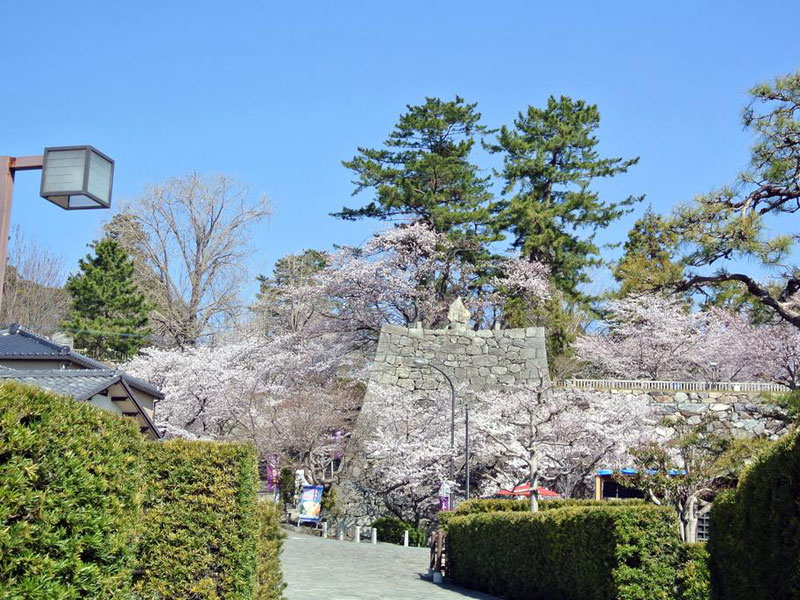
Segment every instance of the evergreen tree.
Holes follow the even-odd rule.
[[[115,239],[107,237],[93,244],[94,256],[88,255],[79,262],[80,273],[69,277],[66,287],[71,297],[71,311],[64,324],[65,329],[74,333],[76,346],[99,358],[130,357],[146,342],[146,337],[149,333],[148,322],[149,305],[134,279],[134,262]]]
[[[666,219],[649,208],[644,215],[635,223],[624,246],[625,252],[613,270],[614,277],[620,284],[619,296],[625,296],[631,293],[651,291],[679,281],[683,275],[683,266],[676,256],[680,240],[677,235],[670,227]]]
[[[525,113],[520,113],[511,128],[505,126],[500,129],[496,144],[487,145],[490,151],[503,154],[504,165],[500,173],[505,180],[504,194],[513,194],[498,204],[497,226],[511,233],[513,247],[531,260],[539,261],[550,268],[556,288],[562,291],[568,301],[589,299],[578,287],[588,281],[587,269],[601,264],[600,251],[594,240],[597,230],[605,228],[630,210],[630,206],[642,198],[632,196],[618,202],[605,202],[591,186],[596,177],[608,178],[627,171],[639,159],[601,158],[596,149],[598,142],[595,132],[599,125],[600,117],[597,106],[563,96],[559,100],[551,96],[543,110],[530,105]]]
[[[423,105],[408,106],[381,149],[358,148],[358,155],[343,164],[356,174],[354,195],[368,189],[374,190],[374,198],[362,208],[344,208],[333,216],[349,220],[372,218],[384,220],[404,219],[427,224],[438,232],[449,233],[456,237],[468,236],[484,244],[499,238],[491,229],[489,178],[481,176],[479,168],[469,160],[477,138],[487,133],[475,104],[469,104],[457,96],[452,102],[428,97]]]

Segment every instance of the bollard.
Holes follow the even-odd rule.
[[[371,532],[371,540],[372,544],[377,544],[377,528],[372,527]]]
[[[338,530],[338,540],[340,541],[344,541],[344,527],[341,525],[339,525]]]
[[[328,536],[328,526],[327,522],[323,522],[322,524],[322,528],[321,537],[323,538],[327,538]]]
[[[403,546],[408,548],[409,544],[409,532],[408,530],[404,530],[403,541]]]
[[[356,543],[360,543],[361,527],[359,526],[355,526],[355,531],[354,542]]]

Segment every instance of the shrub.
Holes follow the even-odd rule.
[[[257,590],[255,596],[256,600],[279,600],[285,587],[282,577],[280,562],[280,554],[284,536],[280,528],[281,509],[276,503],[260,500],[257,504],[259,526],[258,541],[257,575],[256,580]]]
[[[144,502],[144,526],[139,553],[141,574],[135,581],[134,588],[140,598],[171,599],[175,598],[248,600],[252,599],[256,583],[259,522],[256,500],[257,472],[256,454],[252,446],[233,443],[201,442],[176,439],[163,443],[148,444],[146,448],[146,492]]]
[[[13,383],[0,384],[0,558],[0,598],[121,598],[127,594],[136,556],[136,526],[140,505],[141,484],[138,465],[143,442],[134,423],[91,405],[34,388]]]
[[[448,525],[448,574],[456,583],[512,599],[555,600],[673,600],[676,575],[680,560],[681,546],[676,518],[670,508],[645,505],[611,507],[601,506],[580,507],[570,506],[536,513],[514,512],[493,512],[452,517]]]
[[[475,499],[460,503],[455,510],[455,514],[469,514],[489,512],[530,512],[529,500],[503,499]],[[600,500],[564,499],[562,500],[548,500],[540,501],[539,506],[540,510],[558,509],[563,508],[600,506],[605,507],[641,505],[646,503],[641,499],[616,499]]]
[[[711,512],[711,528],[709,544],[712,588],[712,598],[729,600],[750,599],[800,599],[800,446],[798,442],[800,430],[786,435],[759,457],[743,474],[736,490],[724,493],[717,497]]]
[[[677,592],[676,596],[678,600],[709,600],[710,595],[709,555],[705,543],[685,544],[682,549],[681,567],[677,575]]]
[[[295,471],[289,467],[283,467],[280,471],[279,489],[280,499],[284,506],[289,505],[294,505],[295,501],[295,489],[296,485],[295,478]]]
[[[425,545],[427,535],[423,528],[417,528],[410,524],[396,518],[390,517],[384,517],[376,520],[372,523],[372,527],[377,529],[377,537],[378,541],[399,544],[403,544],[404,535],[404,531],[409,530],[409,546],[420,546]]]

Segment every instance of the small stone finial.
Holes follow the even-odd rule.
[[[460,297],[457,297],[450,306],[448,313],[448,319],[450,322],[449,328],[453,329],[466,329],[466,325],[471,316],[469,310],[464,305]]]

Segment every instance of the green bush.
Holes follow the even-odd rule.
[[[670,508],[636,504],[628,506],[567,506],[557,510],[547,510],[536,513],[514,512],[493,512],[455,516],[448,522],[447,562],[448,574],[455,583],[512,599],[547,600],[673,600],[677,573],[681,557],[681,545],[675,516]]]
[[[372,527],[377,529],[377,541],[398,544],[403,544],[404,535],[404,531],[409,530],[409,546],[425,546],[427,534],[423,528],[417,528],[410,524],[396,518],[390,517],[384,517],[376,520],[372,523]]]
[[[144,502],[144,523],[139,554],[140,575],[133,584],[138,597],[152,600],[182,598],[228,600],[249,600],[254,597],[257,575],[266,582],[270,576],[266,573],[258,573],[259,530],[263,529],[256,500],[257,464],[254,448],[246,444],[189,441],[177,439],[162,443],[148,444],[146,448],[146,492]]]
[[[141,483],[138,463],[144,443],[133,421],[115,416],[94,406],[27,386],[6,382],[0,386],[0,563],[0,597],[7,599],[40,598],[123,598],[128,594],[136,556],[136,525],[139,516]]]
[[[283,582],[280,563],[280,556],[284,535],[280,528],[280,518],[282,512],[278,504],[266,501],[259,501],[257,505],[259,526],[258,541],[257,576],[255,600],[280,600],[285,586]]]
[[[710,595],[709,555],[705,543],[685,544],[682,549],[681,566],[677,576],[677,592],[676,596],[678,600],[709,600]]]
[[[530,512],[530,500],[502,499],[474,499],[460,503],[455,510],[455,514],[470,514],[490,512]],[[616,499],[600,500],[565,499],[561,500],[548,500],[540,501],[539,506],[540,510],[556,509],[573,507],[610,506],[623,506],[642,505],[646,502],[641,499]]]
[[[720,600],[800,599],[800,442],[800,430],[786,435],[759,457],[745,472],[740,479],[737,489],[717,496],[712,509],[709,548],[710,555],[712,598]]]

